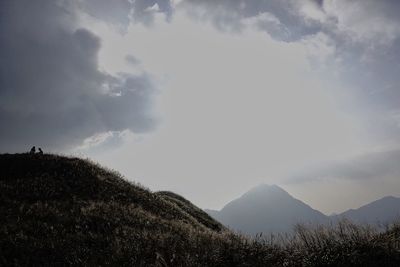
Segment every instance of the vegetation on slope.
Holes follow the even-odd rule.
[[[203,225],[213,230],[219,231],[226,230],[226,228],[220,223],[215,220],[209,215],[201,209],[192,204],[191,202],[181,196],[178,195],[172,192],[166,191],[160,191],[155,194],[162,196],[162,197],[166,200],[171,202],[175,204],[185,212],[190,215]]]
[[[232,233],[184,198],[170,192],[153,193],[146,189],[125,180],[117,174],[85,160],[52,155],[6,154],[0,156],[0,266],[103,266],[107,265],[120,266],[381,266],[400,266],[400,227],[394,226],[383,233],[376,232],[372,229],[356,226],[349,223],[342,223],[336,228],[324,228],[310,229],[298,226],[296,235],[290,238],[274,240],[270,238],[254,240]]]

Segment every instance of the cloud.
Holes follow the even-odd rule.
[[[311,181],[326,180],[378,180],[386,178],[397,179],[400,175],[400,166],[398,163],[400,160],[400,149],[394,149],[392,150],[375,152],[362,155],[357,157],[328,164],[327,165],[318,167],[313,170],[304,171],[297,175],[292,176],[287,182],[289,183],[302,183]]]
[[[328,59],[331,52],[329,39],[321,35],[317,39],[298,42],[284,42],[278,41],[259,29],[250,18],[243,21],[251,25],[240,32],[221,32],[210,23],[199,22],[187,16],[183,9],[177,8],[172,21],[157,20],[153,27],[133,24],[123,39],[112,39],[120,55],[134,54],[140,58],[141,64],[159,77],[166,77],[162,91],[157,99],[157,108],[162,116],[162,123],[156,132],[145,135],[140,142],[135,139],[114,151],[98,154],[95,158],[156,190],[167,189],[184,193],[205,207],[224,203],[255,184],[263,182],[280,183],[280,178],[288,172],[310,162],[346,156],[361,146],[353,122],[340,114],[328,93],[337,89],[334,84],[330,84],[310,68],[307,58],[309,42],[312,42],[313,56],[317,57],[321,50]],[[262,15],[262,19],[274,21],[274,16]],[[107,53],[115,57],[111,44]],[[209,181],[215,185],[210,193]],[[222,197],[220,193],[222,187],[224,193]],[[205,200],[204,191],[209,196]]]
[[[98,19],[117,26],[121,29],[125,31],[131,20],[131,12],[133,8],[132,2],[128,0],[115,0],[111,1],[105,0],[76,0],[80,8],[90,15]]]
[[[2,151],[22,151],[32,144],[44,146],[48,149],[61,149],[79,144],[84,139],[97,133],[129,129],[135,132],[150,131],[156,124],[151,112],[151,102],[156,89],[148,73],[134,74],[122,73],[113,76],[98,69],[98,53],[101,46],[101,40],[87,29],[81,28],[75,23],[77,15],[76,6],[67,2],[40,0],[38,1],[2,1],[1,12],[0,37],[0,123],[3,127],[0,136],[0,146]]]
[[[136,65],[140,64],[140,60],[134,56],[132,55],[126,55],[125,58],[126,62],[128,62],[130,64],[135,66]]]
[[[357,0],[353,1],[340,0],[336,1],[323,1],[323,7],[327,17],[331,17],[335,24],[337,30],[344,34],[354,41],[359,42],[367,43],[372,46],[385,45],[390,44],[399,37],[400,33],[399,27],[400,21],[398,14],[400,7],[400,3],[395,0],[373,1],[375,0]]]
[[[141,23],[148,26],[153,25],[155,16],[158,12],[164,14],[167,20],[171,19],[173,12],[173,4],[168,0],[115,0],[111,1],[107,0],[75,0],[79,3],[80,8],[90,15],[98,19],[117,26],[125,33],[130,23]]]
[[[295,196],[310,204],[314,207],[328,214],[332,212],[342,212],[350,208],[357,208],[370,202],[388,195],[399,196],[399,185],[400,167],[398,163],[400,160],[400,149],[395,149],[371,152],[367,153],[345,160],[328,163],[324,165],[308,169],[304,171],[298,172],[280,183]]]
[[[165,14],[167,20],[171,19],[173,11],[172,3],[168,0],[135,0],[134,2],[133,17],[135,22],[141,22],[147,25],[152,25],[154,22],[154,17],[156,13],[161,13]]]
[[[264,14],[272,14],[275,18],[271,20],[271,15],[258,24],[259,28],[267,32],[275,38],[279,40],[288,41],[294,41],[298,40],[304,36],[318,32],[319,28],[317,21],[313,20],[305,21],[303,16],[297,10],[299,6],[303,1],[281,1],[277,0],[263,1],[222,0],[212,1],[189,0],[183,0],[180,4],[193,18],[211,21],[214,26],[223,31],[240,31],[245,27],[244,20],[262,16]]]
[[[400,2],[393,0],[374,1],[370,0],[356,0],[352,1],[339,0],[335,1],[322,1],[317,5],[310,5],[311,1],[299,1],[303,5],[298,9],[303,15],[304,19],[314,21],[320,25],[320,35],[326,36],[329,40],[329,47],[334,48],[333,52],[326,62],[331,65],[330,72],[337,75],[343,85],[343,95],[346,95],[347,103],[344,108],[358,117],[372,141],[388,148],[400,142],[400,131],[399,122],[400,106],[398,100],[400,96],[400,80],[399,75],[400,67],[397,62],[400,55],[400,20],[398,16],[400,9]]]
[[[133,133],[129,130],[125,130],[123,131],[110,131],[97,134],[84,139],[81,145],[70,151],[74,154],[84,154],[93,157],[101,153],[110,153],[110,151],[114,150],[119,147],[126,143],[129,139],[133,137]]]

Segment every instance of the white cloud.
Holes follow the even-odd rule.
[[[318,67],[331,66],[336,64],[334,63],[340,63],[340,57],[337,56],[336,51],[336,42],[328,35],[324,33],[320,32],[319,33],[305,37],[301,41],[304,45],[307,50],[307,54],[309,58],[313,63],[318,64]]]
[[[111,131],[108,132],[100,133],[87,138],[83,141],[82,145],[77,147],[77,150],[84,150],[92,148],[100,145],[106,141],[106,140],[110,138],[115,134]]]
[[[210,24],[190,19],[181,12],[176,12],[173,22],[167,23],[161,16],[151,28],[136,24],[130,26],[124,36],[114,35],[100,25],[93,25],[92,30],[104,38],[99,63],[110,71],[123,71],[126,63],[123,58],[129,54],[138,57],[144,70],[158,77],[159,87],[163,88],[158,99],[156,108],[164,121],[157,131],[138,140],[134,139],[116,150],[97,155],[97,158],[153,189],[169,189],[185,195],[190,195],[190,199],[204,207],[217,207],[259,182],[277,182],[286,172],[314,162],[334,159],[358,152],[362,145],[357,135],[354,123],[337,111],[331,94],[333,87],[317,77],[309,63],[310,56],[329,56],[330,50],[326,40],[320,41],[328,46],[310,50],[310,45],[317,46],[316,42],[281,43],[254,27],[246,27],[241,33],[233,32],[222,33]],[[223,195],[216,190],[225,190]]]
[[[340,32],[345,34],[354,41],[368,43],[369,46],[390,45],[393,41],[399,37],[400,31],[400,22],[397,15],[391,16],[388,11],[393,8],[388,1],[360,0],[353,1],[339,0],[337,1],[324,1],[324,8],[328,16],[335,18],[337,27]]]
[[[70,146],[91,135],[73,153],[86,153],[154,189],[168,189],[181,193],[203,207],[218,207],[259,182],[281,183],[283,177],[300,169],[350,157],[371,150],[398,147],[399,139],[398,73],[400,1],[392,0],[381,1],[365,0],[344,1],[276,0],[267,1],[127,0],[109,1],[103,0],[43,1],[43,5],[29,4],[14,0],[5,2],[0,12],[9,23],[0,24],[4,39],[0,44],[5,74],[1,93],[2,104],[0,118],[4,123],[3,150],[16,145],[24,149],[24,143],[47,143],[47,152],[53,147]],[[320,193],[330,186],[357,191],[358,182],[332,177],[326,185],[313,181],[311,187]],[[392,192],[398,172],[386,174],[383,180],[387,185],[381,192]],[[302,184],[296,190],[316,202],[324,193],[311,194],[309,185]],[[385,170],[367,162],[368,167],[379,171],[370,176],[385,175]],[[151,133],[157,121],[156,113],[164,121],[159,129]],[[354,176],[361,168],[364,177],[366,167],[345,169]],[[378,186],[381,179],[370,179],[365,185]],[[318,203],[328,209],[336,205],[331,201]],[[335,166],[327,171],[331,175],[342,168]],[[349,190],[347,202],[354,199]],[[362,192],[372,193],[363,187]]]
[[[326,14],[322,8],[315,2],[317,1],[303,0],[292,0],[294,6],[298,8],[296,11],[303,15],[306,20],[313,21],[318,21],[322,23],[326,23],[328,19],[327,15]]]

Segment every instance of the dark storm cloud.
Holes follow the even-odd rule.
[[[152,95],[154,94],[154,87],[148,74],[137,75],[123,74],[112,76],[98,70],[97,55],[102,41],[89,31],[75,26],[75,6],[66,1],[40,0],[34,1],[10,0],[1,2],[0,11],[0,118],[0,151],[22,151],[32,144],[52,149],[60,149],[77,145],[84,139],[96,133],[129,129],[135,132],[150,131],[154,126],[154,120],[150,112]]]
[[[377,152],[361,156],[345,161],[338,162],[330,164],[324,167],[319,167],[313,170],[305,171],[297,175],[295,175],[288,180],[288,183],[296,183],[308,181],[330,179],[361,180],[378,179],[388,177],[397,179],[400,175],[400,150],[389,150],[391,151]]]

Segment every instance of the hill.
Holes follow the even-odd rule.
[[[168,264],[172,266],[181,265],[211,264],[214,254],[217,259],[232,262],[217,253],[224,253],[222,249],[212,250],[213,243],[220,248],[221,242],[228,242],[230,234],[224,230],[223,226],[184,198],[169,192],[153,193],[142,187],[124,180],[119,174],[82,159],[50,155],[5,154],[0,156],[0,224],[0,266],[89,265],[93,266],[108,265],[160,266]],[[241,238],[233,236],[239,243]],[[207,241],[207,246],[201,245]]]
[[[351,209],[340,214],[332,217],[334,219],[338,219],[345,218],[358,223],[377,224],[384,224],[391,223],[396,220],[400,218],[400,199],[392,196],[388,196],[381,199],[372,202],[361,207],[357,209]]]
[[[400,266],[400,226],[394,225],[383,233],[377,233],[372,230],[350,224],[341,224],[340,228],[321,228],[315,229],[298,227],[294,235],[289,239],[278,242],[270,239],[251,239],[232,233],[184,198],[171,192],[160,192],[154,193],[136,184],[127,181],[115,172],[105,169],[87,160],[53,155],[3,154],[0,159],[0,266],[350,266]]]
[[[165,200],[177,205],[181,210],[185,212],[189,215],[193,217],[196,221],[200,223],[206,227],[212,230],[219,231],[226,229],[222,224],[215,220],[203,210],[194,205],[189,201],[182,197],[172,192],[166,191],[161,191],[156,193],[158,195],[165,199]]]
[[[320,224],[329,222],[328,217],[299,200],[294,198],[281,188],[275,185],[270,186],[265,184],[256,187],[247,192],[237,199],[230,202],[219,211],[211,211],[209,214],[219,221],[233,229],[243,233],[253,235],[259,233],[282,233],[294,231],[294,226],[298,223],[309,223]]]

